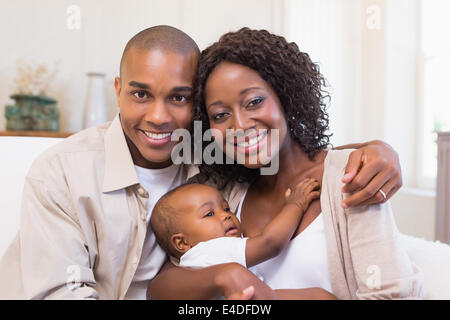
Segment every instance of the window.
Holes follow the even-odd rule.
[[[422,106],[422,116],[420,120],[422,129],[420,140],[419,168],[421,173],[417,183],[421,186],[434,187],[437,169],[437,156],[436,131],[450,131],[450,41],[448,40],[450,35],[450,0],[421,0],[421,57],[420,61],[422,96],[421,102]]]

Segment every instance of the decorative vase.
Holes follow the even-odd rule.
[[[14,94],[14,95],[9,96],[16,101],[15,105],[9,105],[5,107],[5,116],[7,121],[6,126],[7,130],[16,130],[51,131],[59,131],[59,110],[56,104],[58,102],[50,97],[39,95]]]
[[[85,104],[83,120],[83,127],[86,128],[98,125],[104,123],[108,121],[108,110],[106,102],[106,97],[104,81],[105,74],[101,73],[89,72],[91,73],[87,73],[88,79],[88,86]]]

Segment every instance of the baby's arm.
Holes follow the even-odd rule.
[[[291,193],[290,188],[286,193],[286,200],[282,209],[278,214],[264,229],[261,234],[255,237],[247,239],[246,247],[245,251],[247,268],[253,266],[271,258],[279,254],[284,248],[292,237],[302,217],[312,200],[319,198],[320,194],[319,187],[319,183],[314,179],[305,179],[297,185]]]

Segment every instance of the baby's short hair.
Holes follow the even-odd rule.
[[[174,234],[180,232],[180,226],[177,218],[179,213],[169,202],[170,197],[184,188],[195,183],[185,183],[169,191],[160,198],[155,205],[152,211],[150,222],[151,226],[156,238],[157,243],[161,246],[163,250],[170,255],[175,256],[178,254],[170,243],[170,237]]]

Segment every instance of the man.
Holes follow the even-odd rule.
[[[114,80],[120,114],[111,122],[81,131],[41,154],[34,162],[27,176],[23,194],[20,231],[2,259],[0,266],[0,298],[39,299],[144,299],[149,282],[155,277],[166,260],[165,254],[157,244],[148,223],[153,206],[162,194],[193,177],[199,172],[195,165],[173,165],[171,159],[171,152],[175,144],[170,138],[171,133],[177,128],[189,128],[191,124],[193,80],[196,70],[199,49],[193,40],[180,30],[166,26],[158,26],[141,31],[127,43],[120,65],[120,76]],[[386,192],[389,198],[402,184],[397,155],[386,144],[375,142],[370,145],[347,146],[361,148],[353,153],[349,161],[346,178],[348,192],[364,187],[347,200],[347,205],[364,204],[385,201],[378,191],[383,185],[390,186]],[[264,297],[267,287],[254,276],[226,265],[213,267],[194,273],[198,292],[187,282],[179,287],[180,293],[189,293],[191,298],[209,292],[213,295],[219,292],[228,296],[250,284],[255,286],[257,296]],[[211,281],[223,278],[229,283]],[[232,195],[224,189],[229,201]],[[228,281],[233,277],[239,281]]]

